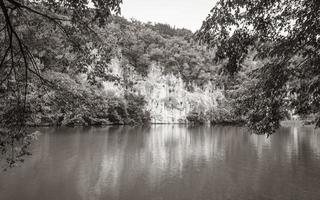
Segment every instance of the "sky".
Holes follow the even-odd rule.
[[[165,23],[177,28],[186,28],[194,32],[200,28],[203,20],[205,20],[211,9],[215,5],[216,0],[123,0],[123,3],[121,7],[121,15],[126,18],[129,19],[133,18],[143,22],[154,22]]]

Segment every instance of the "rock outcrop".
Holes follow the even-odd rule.
[[[219,99],[223,99],[224,97],[222,90],[218,89],[210,82],[209,82],[201,87],[194,84],[191,85],[192,91],[186,89],[186,85],[179,75],[168,74],[164,74],[161,66],[154,64],[150,67],[148,75],[145,78],[139,75],[132,69],[124,71],[120,66],[119,60],[113,60],[112,64],[110,65],[111,71],[114,75],[119,77],[120,82],[105,82],[104,85],[105,91],[113,95],[122,96],[127,90],[144,96],[147,102],[146,109],[151,113],[151,123],[185,123],[187,117],[190,112],[202,112],[204,113],[218,106]],[[134,83],[132,87],[128,88],[123,87],[124,81],[124,77]]]

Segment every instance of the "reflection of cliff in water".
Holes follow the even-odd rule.
[[[303,127],[297,128],[283,128],[268,138],[263,135],[250,134],[245,128],[233,127],[201,127],[189,128],[177,125],[155,125],[148,128],[136,127],[114,127],[81,129],[59,129],[55,131],[48,129],[39,137],[39,141],[34,145],[33,156],[29,158],[22,168],[17,168],[12,173],[0,174],[0,190],[4,199],[22,199],[35,199],[40,195],[44,200],[54,196],[58,199],[108,199],[153,199],[157,197],[164,199],[209,199],[213,197],[217,199],[274,199],[289,199],[293,194],[300,199],[317,199],[320,194],[319,190],[311,193],[302,192],[320,187],[320,173],[319,169],[320,161],[320,140],[319,131],[314,133],[313,129]],[[10,192],[10,188],[15,188],[14,191]]]
[[[293,163],[299,149],[296,149],[308,140],[308,151],[312,151],[319,154],[316,147],[320,145],[320,140],[314,135],[304,129],[299,137],[304,140],[295,140],[294,131],[289,129],[282,129],[278,135],[267,138],[262,135],[251,135],[246,132],[245,129],[233,127],[201,127],[188,129],[186,127],[166,125],[168,126],[155,126],[151,128],[152,133],[147,132],[140,134],[146,130],[137,130],[129,128],[124,128],[119,132],[127,132],[121,134],[115,133],[108,139],[112,149],[106,150],[107,154],[104,156],[103,165],[100,174],[101,187],[107,183],[112,188],[117,190],[125,184],[128,187],[135,184],[137,180],[149,187],[151,186],[155,189],[165,183],[164,182],[175,177],[182,180],[195,172],[189,170],[200,170],[196,173],[206,181],[206,176],[213,176],[212,172],[218,170],[220,174],[213,173],[223,180],[231,181],[229,184],[234,185],[232,174],[244,170],[247,174],[239,178],[244,179],[249,177],[248,182],[256,180],[250,180],[250,176],[259,175],[269,168],[275,168]],[[127,181],[122,182],[123,178]],[[117,194],[122,193],[119,190]]]

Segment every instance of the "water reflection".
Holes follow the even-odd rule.
[[[311,128],[301,127],[282,128],[278,133],[269,137],[251,134],[244,128],[236,127],[206,127],[188,128],[184,126],[172,125],[160,125],[147,128],[137,127],[115,127],[83,129],[45,129],[39,139],[33,147],[34,154],[22,167],[0,174],[0,199],[113,199],[149,199],[253,199],[320,199],[320,139],[319,133]]]

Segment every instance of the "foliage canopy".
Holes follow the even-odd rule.
[[[61,72],[67,68],[63,68],[71,63],[78,66],[74,71],[80,71],[96,60],[93,56],[89,57],[90,45],[86,44],[89,38],[94,38],[90,40],[97,45],[100,43],[98,50],[104,54],[110,54],[111,51],[103,46],[99,37],[93,30],[91,24],[94,23],[103,26],[112,14],[120,12],[120,8],[121,0],[94,0],[90,1],[84,0],[40,0],[34,1],[12,0],[0,0],[0,109],[0,154],[5,156],[9,165],[13,165],[17,160],[22,160],[23,155],[28,154],[26,148],[30,143],[31,136],[25,129],[26,122],[29,121],[32,104],[30,104],[32,99],[27,97],[34,88],[31,81],[36,76],[42,83],[59,90],[59,86],[45,78],[40,67],[39,58],[44,58],[41,62],[49,68],[55,65],[61,65]],[[59,51],[66,53],[68,52],[69,57],[62,56],[57,59],[50,59],[55,57]],[[102,58],[100,62],[108,62],[108,55],[104,61]]]
[[[279,120],[284,117],[286,108],[292,109],[297,114],[303,115],[310,114],[317,114],[316,125],[320,126],[320,17],[320,2],[316,0],[251,0],[247,1],[241,0],[219,0],[197,33],[198,40],[217,48],[218,57],[227,60],[225,68],[231,75],[243,67],[243,59],[248,55],[248,51],[254,52],[255,60],[261,60],[264,65],[254,68],[249,74],[249,81],[240,98],[242,113],[246,116],[248,125],[258,133],[272,134],[279,125]]]

